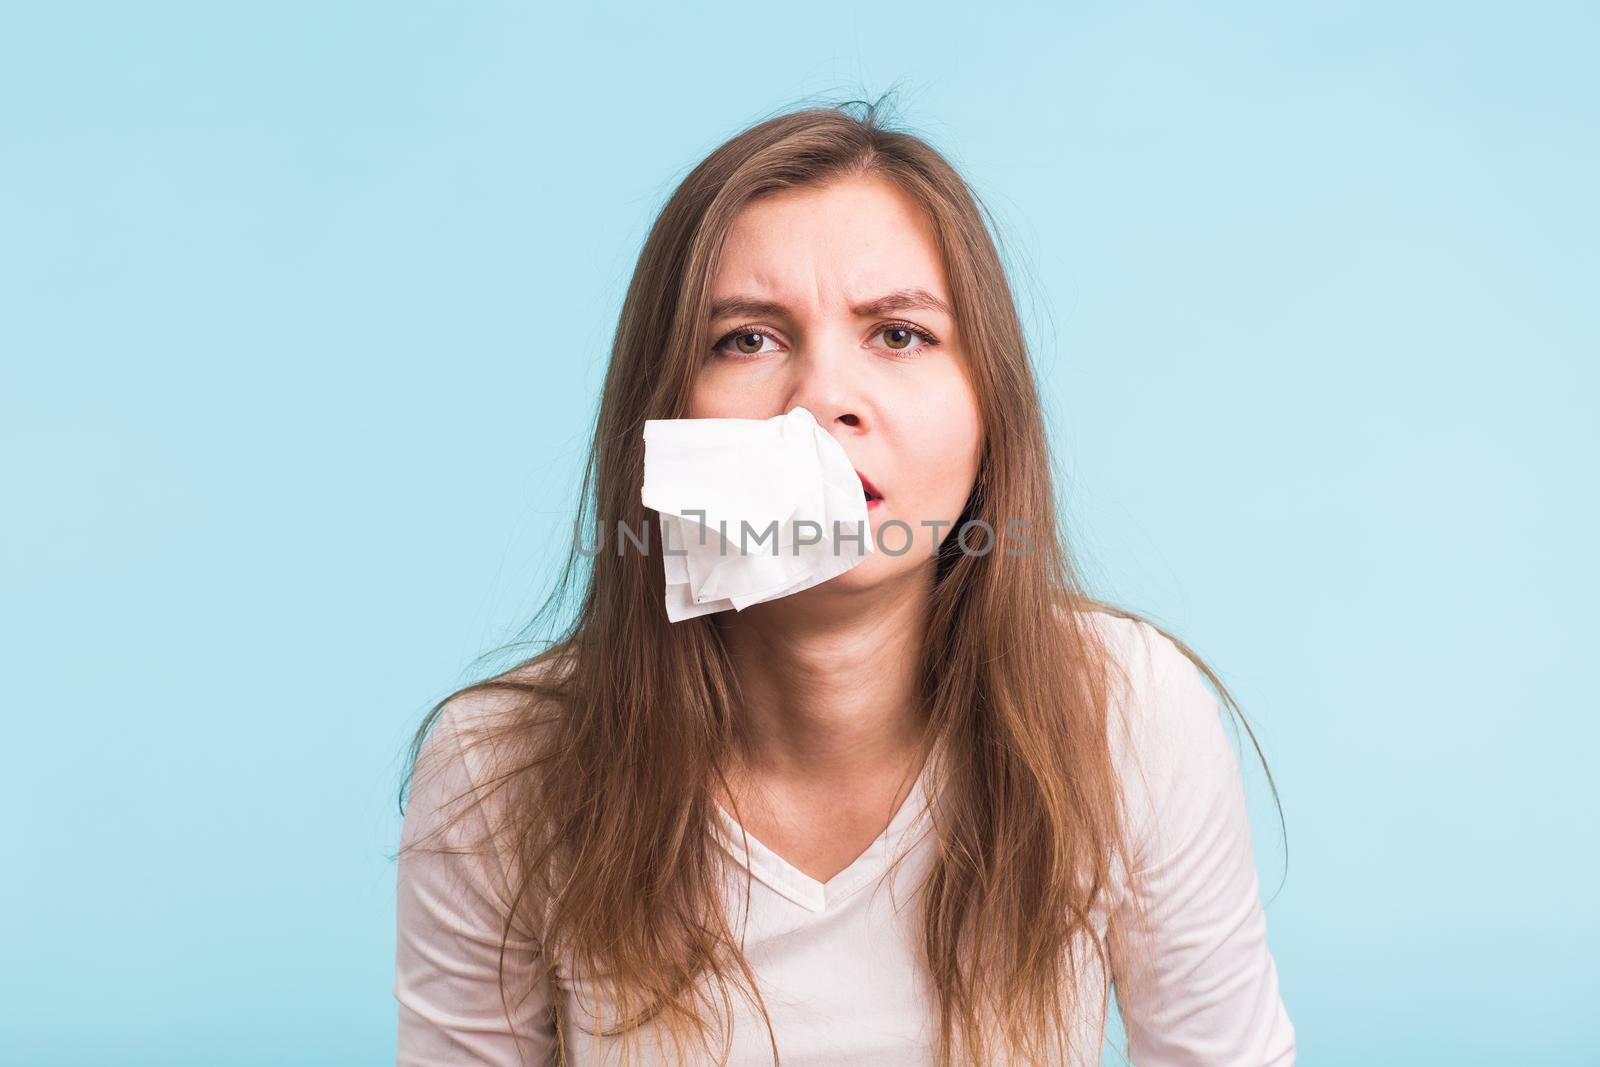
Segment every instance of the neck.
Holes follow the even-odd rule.
[[[920,739],[923,722],[916,677],[925,632],[930,590],[925,576],[907,576],[907,581],[881,584],[869,590],[828,590],[824,585],[717,619],[744,699],[740,710],[741,762],[757,774],[779,778],[847,781],[903,763]]]

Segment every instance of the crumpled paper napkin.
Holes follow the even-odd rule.
[[[729,609],[740,609],[807,589],[851,569],[875,551],[861,482],[843,449],[806,408],[798,406],[773,419],[694,419],[646,420],[642,503],[658,512],[662,537],[667,615],[672,622]]]

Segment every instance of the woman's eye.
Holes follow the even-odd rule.
[[[714,351],[746,356],[762,355],[764,342],[770,339],[770,335],[762,331],[740,330],[725,337],[715,346]]]
[[[893,351],[906,351],[913,350],[913,340],[920,340],[923,344],[919,347],[931,347],[939,343],[932,336],[921,330],[904,324],[891,324],[880,329],[878,333],[884,337],[887,348]]]

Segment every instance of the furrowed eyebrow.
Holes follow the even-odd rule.
[[[782,317],[788,314],[787,308],[779,303],[746,297],[730,297],[713,302],[709,310],[708,321],[714,321],[726,317]]]
[[[953,319],[954,314],[945,302],[926,290],[919,288],[899,289],[851,308],[858,317],[875,317],[898,311],[915,310],[931,310],[939,312]]]
[[[859,317],[875,317],[898,311],[917,310],[934,310],[954,319],[954,314],[945,302],[926,290],[919,288],[907,288],[894,291],[852,307],[852,313]],[[782,317],[789,313],[787,308],[780,303],[747,297],[736,296],[714,301],[709,308],[709,320],[714,321],[726,317]]]

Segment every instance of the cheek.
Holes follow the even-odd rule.
[[[703,418],[726,417],[725,412],[730,405],[726,396],[727,390],[719,387],[714,375],[708,374],[702,371],[691,385],[688,408],[683,417],[688,418]]]
[[[954,519],[965,503],[976,475],[981,456],[982,436],[981,418],[974,397],[963,383],[921,405],[907,425],[906,441],[921,491],[919,505],[929,511],[929,518]]]
[[[713,360],[706,363],[698,372],[690,387],[688,410],[684,418],[722,418],[765,419],[784,412],[775,409],[781,406],[782,390],[780,382],[754,368],[729,368]]]

